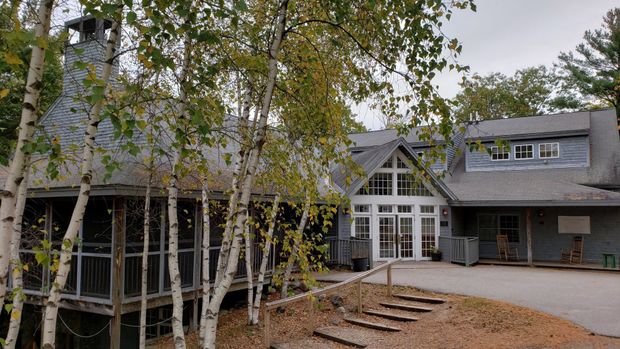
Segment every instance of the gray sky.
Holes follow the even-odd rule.
[[[458,62],[471,67],[470,71],[485,74],[491,72],[501,72],[508,75],[512,74],[515,70],[534,65],[552,65],[561,51],[570,51],[581,41],[586,30],[599,28],[602,23],[602,18],[609,9],[620,5],[619,1],[605,0],[475,0],[478,12],[464,11],[455,12],[451,21],[443,25],[447,36],[459,38],[463,45],[463,51]],[[435,79],[444,97],[452,97],[458,92],[460,77],[454,73],[444,73]],[[372,111],[361,107],[355,110],[359,117],[369,129],[378,129],[382,127],[381,119]]]

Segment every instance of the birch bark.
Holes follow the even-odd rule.
[[[293,244],[287,263],[283,277],[283,281],[281,291],[281,299],[288,298],[288,291],[289,281],[291,276],[294,263],[300,246],[299,246],[303,239],[303,234],[305,227],[307,223],[309,212],[311,204],[310,197],[307,197],[305,202],[303,211],[295,236],[293,236]]]
[[[265,243],[261,253],[263,253],[257,279],[255,299],[252,305],[251,325],[258,325],[259,321],[260,306],[263,286],[264,286],[264,280],[270,252],[275,225],[277,218],[280,199],[280,194],[277,194],[274,199],[267,233],[265,237]]]
[[[151,195],[152,169],[150,168],[150,172],[145,194],[144,211],[143,245],[142,258],[141,292],[140,323],[139,344],[139,348],[145,348],[146,344],[146,329],[147,325],[146,322],[147,306],[148,284],[148,264],[150,236],[150,217]]]
[[[23,286],[23,266],[21,262],[19,251],[21,243],[23,216],[27,195],[28,178],[30,170],[27,166],[23,180],[19,186],[17,200],[16,204],[13,234],[11,242],[11,266],[13,285],[13,299],[9,327],[5,342],[4,349],[14,349],[16,344],[21,322],[24,299]],[[26,162],[29,162],[28,156]]]
[[[85,133],[83,152],[81,162],[81,181],[79,194],[67,230],[64,235],[61,250],[59,267],[51,287],[50,293],[46,303],[43,322],[42,348],[47,349],[55,348],[56,325],[59,305],[71,266],[72,252],[76,237],[82,222],[88,201],[91,187],[93,162],[95,142],[99,123],[101,119],[100,115],[103,105],[103,101],[99,101],[92,107]],[[103,67],[101,80],[105,83],[107,89],[115,58],[116,46],[120,28],[120,20],[113,21],[106,47],[106,55]],[[116,15],[121,19],[123,6],[119,5]]]
[[[252,323],[252,314],[254,293],[252,262],[252,240],[250,234],[250,224],[246,219],[246,223],[244,229],[245,253],[245,261],[247,280],[247,321],[250,326]]]
[[[17,142],[14,155],[9,168],[9,172],[5,182],[4,189],[0,193],[1,200],[0,207],[0,240],[9,242],[12,235],[16,209],[17,193],[18,188],[22,182],[28,165],[26,147],[31,144],[38,118],[37,110],[42,84],[42,79],[46,49],[49,35],[51,18],[54,2],[53,0],[42,0],[37,11],[38,21],[35,31],[35,42],[38,44],[33,47],[27,77]],[[2,243],[0,247],[0,307],[3,306],[8,284],[8,269],[10,258],[10,243]]]
[[[202,224],[203,224],[202,249],[202,303],[199,335],[201,348],[206,348],[207,341],[205,341],[207,314],[207,308],[209,304],[211,287],[210,282],[210,226],[208,186],[207,180],[205,178],[202,190]]]
[[[243,180],[241,188],[234,187],[230,200],[238,200],[235,222],[232,232],[232,241],[228,257],[224,252],[224,244],[219,256],[221,262],[223,257],[227,259],[224,263],[219,263],[212,297],[207,310],[206,332],[205,336],[207,348],[215,348],[216,331],[219,312],[221,303],[231,284],[238,265],[240,241],[247,216],[247,206],[249,202],[260,153],[264,144],[267,128],[267,123],[278,70],[278,57],[285,32],[286,18],[289,0],[280,0],[278,8],[278,19],[273,41],[269,53],[269,58],[267,82],[261,105],[260,117],[257,126],[252,150],[248,156],[248,164],[245,176],[240,176]]]

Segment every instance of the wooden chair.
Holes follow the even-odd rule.
[[[504,259],[504,260],[508,261],[510,259],[519,260],[518,252],[518,248],[510,246],[509,240],[507,235],[500,234],[496,236],[497,241],[498,255],[500,260]]]
[[[561,262],[565,263],[574,264],[572,263],[580,264],[582,263],[583,251],[583,246],[584,242],[582,236],[574,236],[572,244],[572,248],[566,252],[563,248],[561,251]]]

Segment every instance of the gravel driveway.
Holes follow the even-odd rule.
[[[521,267],[486,266],[482,265],[468,268],[446,263],[420,262],[401,263],[393,268],[393,284],[414,287],[435,292],[457,294],[482,297],[511,303],[549,313],[574,322],[597,334],[620,337],[620,273]],[[335,272],[324,275],[317,276],[317,280],[334,281],[342,281],[354,274],[345,272]],[[386,273],[382,272],[367,278],[364,282],[379,283],[386,283]]]

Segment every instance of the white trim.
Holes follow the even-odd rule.
[[[538,146],[538,157],[541,159],[550,159],[559,158],[560,156],[560,146],[559,142],[549,142],[545,143],[539,143]],[[541,154],[541,147],[547,145],[552,145],[550,146],[556,145],[557,147],[557,156],[549,156],[543,157]]]
[[[511,160],[510,157],[511,152],[509,151],[504,151],[504,149],[502,146],[502,154],[505,153],[509,156],[505,159],[493,159],[493,149],[497,149],[498,151],[498,156],[500,153],[499,154],[500,147],[496,146],[492,146],[488,148],[492,151],[491,152],[489,155],[490,159],[494,162],[501,161],[509,161]]]
[[[530,143],[526,144],[516,144],[513,146],[514,160],[519,161],[524,160],[528,160],[535,159],[534,145],[533,143]],[[532,148],[532,152],[531,150],[532,156],[533,157],[523,158],[517,158],[517,154],[516,147],[525,147],[527,146],[531,146]]]

